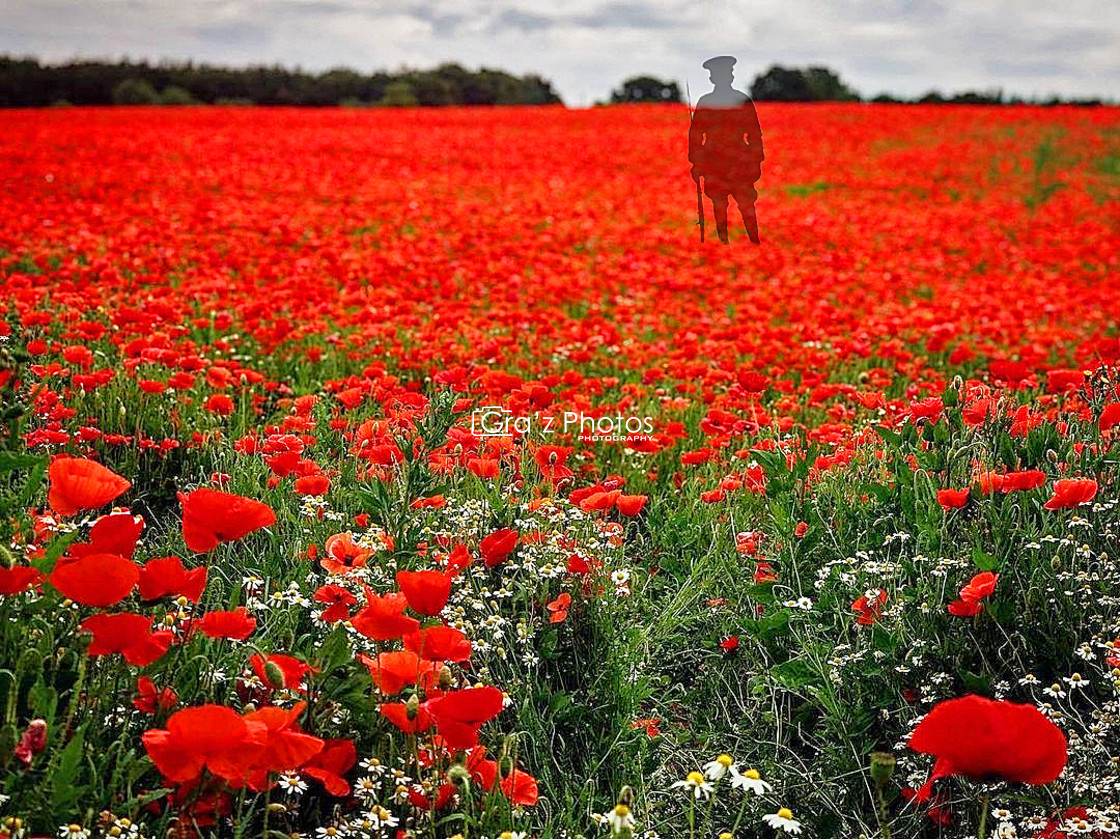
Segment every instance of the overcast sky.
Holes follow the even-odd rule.
[[[483,65],[519,73],[536,72],[551,80],[569,105],[586,105],[603,98],[626,77],[646,73],[690,83],[694,97],[706,87],[701,62],[716,53],[738,56],[737,85],[745,89],[756,74],[774,63],[828,65],[865,96],[887,91],[910,96],[936,87],[944,92],[1001,87],[1010,94],[1120,97],[1120,0],[658,0],[226,0],[0,0],[0,53],[29,54],[52,62],[78,57],[150,59],[192,59],[223,64],[278,63],[317,71],[343,65],[364,71],[431,66],[453,60],[473,69]]]

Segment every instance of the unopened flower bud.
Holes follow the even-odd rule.
[[[420,703],[417,695],[413,694],[406,703],[406,715],[409,720],[414,720],[418,715]]]
[[[470,783],[470,773],[468,769],[461,764],[455,764],[449,769],[447,774],[449,781],[457,786],[463,786]]]
[[[504,755],[499,758],[498,765],[499,775],[503,780],[511,776],[514,770],[514,761],[512,757],[508,755]]]
[[[896,759],[894,755],[890,753],[877,751],[870,754],[870,770],[872,778],[880,788],[884,787],[890,780],[894,773],[896,765]]]
[[[445,664],[440,668],[438,683],[440,689],[446,691],[450,689],[452,685],[452,674],[450,668]]]
[[[264,668],[268,683],[271,687],[279,689],[285,686],[284,675],[282,670],[276,662],[269,660],[265,664]]]

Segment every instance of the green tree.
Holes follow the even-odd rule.
[[[400,80],[395,80],[386,85],[384,94],[380,102],[381,105],[398,107],[418,105],[418,101],[412,86],[408,81]]]
[[[628,79],[622,83],[621,87],[611,92],[611,103],[680,103],[682,99],[679,85],[674,81],[666,81],[650,76],[641,76]]]
[[[159,95],[159,103],[165,105],[186,105],[197,104],[197,100],[193,97],[189,91],[177,85],[167,85]]]
[[[147,105],[159,103],[160,99],[158,94],[152,84],[146,80],[129,77],[120,82],[113,88],[112,95],[113,104],[128,105]]]

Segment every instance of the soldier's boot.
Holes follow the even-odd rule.
[[[750,209],[744,210],[742,212],[745,227],[751,242],[756,245],[760,245],[760,240],[758,230],[758,224],[755,210],[751,207]]]

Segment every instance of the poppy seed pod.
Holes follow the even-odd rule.
[[[468,786],[470,782],[470,772],[466,767],[461,764],[454,764],[448,771],[447,775],[450,782],[461,787]]]
[[[440,689],[446,691],[450,689],[452,685],[452,674],[450,669],[446,664],[440,668],[438,682]]]
[[[870,759],[870,773],[872,778],[878,787],[882,788],[888,783],[893,775],[896,765],[896,759],[893,754],[885,752],[872,752],[869,757]]]
[[[420,704],[417,694],[413,694],[408,700],[405,707],[407,719],[413,720],[418,716]]]
[[[275,661],[267,660],[264,666],[265,671],[269,685],[274,688],[279,689],[285,686],[284,672]]]

